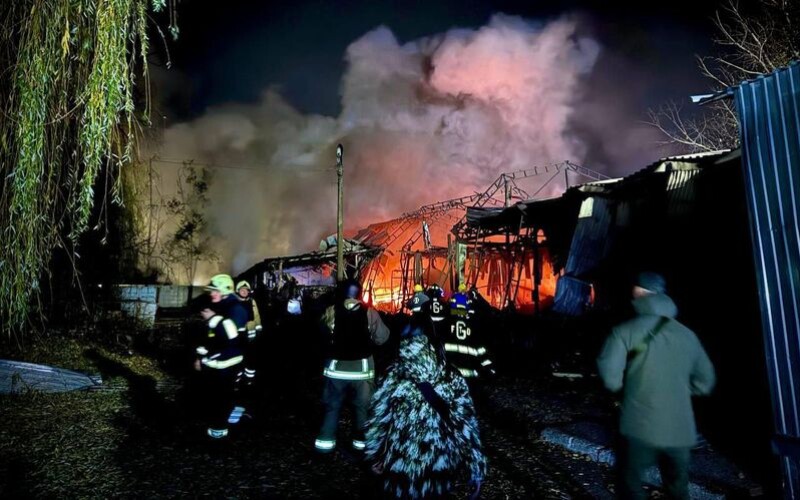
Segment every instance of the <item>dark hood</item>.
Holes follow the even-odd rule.
[[[671,298],[664,294],[655,294],[633,300],[632,304],[635,311],[638,315],[647,315],[662,316],[672,318],[676,317],[678,312],[677,307]]]

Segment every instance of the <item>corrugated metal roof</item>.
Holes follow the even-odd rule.
[[[693,160],[724,156],[732,151],[731,149],[723,149],[721,150],[705,152],[699,152],[682,155],[671,156],[660,159],[659,162],[674,161],[680,161]]]
[[[800,65],[794,63],[788,67],[743,83],[729,90],[734,96],[739,116],[745,175],[745,185],[749,210],[764,333],[766,354],[777,430],[780,436],[796,439],[800,436],[800,214],[797,209],[800,204]],[[791,498],[800,497],[800,454],[795,451],[783,456],[785,495]]]
[[[720,160],[734,151],[729,149],[715,151],[694,153],[660,158],[660,159],[644,168],[624,177],[610,179],[599,181],[594,181],[576,185],[572,188],[585,192],[593,192],[592,187],[607,187],[650,172],[662,172],[684,168],[679,165],[673,165],[677,162],[684,162],[688,165],[694,165],[690,168],[698,168],[707,161],[712,160]]]
[[[579,192],[580,199],[591,196],[610,196],[616,193],[638,191],[642,185],[650,183],[653,173],[671,173],[661,189],[680,191],[672,194],[679,202],[689,196],[687,190],[691,189],[689,180],[703,167],[724,159],[731,154],[731,150],[718,151],[675,156],[663,158],[626,177],[590,182],[574,186],[560,197],[543,200],[531,200],[520,202],[506,209],[482,209],[468,208],[467,217],[469,226],[502,230],[505,226],[516,227],[519,222],[518,216],[520,211],[530,220],[537,211],[541,216],[541,211],[536,207],[547,207]]]

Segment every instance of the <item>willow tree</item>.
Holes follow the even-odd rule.
[[[0,322],[7,333],[21,329],[37,307],[43,282],[47,277],[48,263],[55,248],[59,245],[74,255],[79,236],[87,230],[95,198],[95,185],[100,171],[105,168],[119,172],[129,164],[133,153],[136,125],[148,115],[148,104],[136,114],[134,85],[140,78],[147,95],[148,14],[150,10],[158,12],[166,8],[166,0],[16,0],[0,3],[0,72],[0,217],[2,233],[0,248]],[[121,197],[121,182],[114,182],[107,188],[117,202]]]

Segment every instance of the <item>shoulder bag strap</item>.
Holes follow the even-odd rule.
[[[644,339],[631,350],[628,355],[628,364],[636,358],[640,354],[646,351],[650,343],[661,331],[669,321],[669,317],[661,316],[656,325],[647,335]]]

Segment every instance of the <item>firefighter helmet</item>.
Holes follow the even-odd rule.
[[[242,280],[236,284],[235,290],[238,292],[241,288],[245,288],[251,291],[251,287],[248,281]]]
[[[438,284],[434,283],[429,286],[425,293],[432,299],[437,298],[442,299],[444,296],[444,291]]]
[[[230,275],[224,274],[219,274],[212,277],[209,283],[205,288],[208,291],[218,291],[223,295],[227,295],[233,293],[234,289],[234,283]]]
[[[409,309],[414,313],[418,313],[422,311],[429,306],[430,298],[423,292],[419,291],[414,294],[407,304],[408,309]]]

